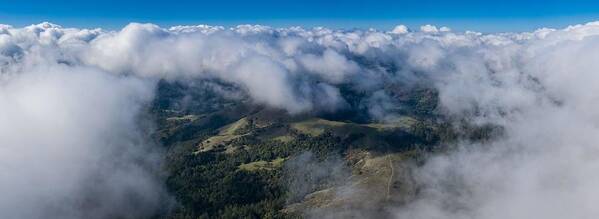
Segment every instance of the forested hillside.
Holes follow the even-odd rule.
[[[417,188],[410,184],[408,173],[400,169],[402,165],[417,164],[419,159],[434,151],[446,148],[461,134],[476,140],[488,138],[492,131],[491,127],[470,127],[471,133],[457,133],[446,119],[436,113],[437,99],[435,90],[423,88],[415,88],[408,90],[391,90],[402,104],[397,110],[402,116],[390,121],[377,121],[368,117],[359,107],[362,103],[359,94],[344,92],[345,98],[354,102],[346,110],[336,113],[290,114],[284,111],[244,102],[242,97],[227,98],[215,92],[208,83],[187,86],[163,81],[159,84],[156,98],[152,106],[152,112],[156,115],[158,131],[155,136],[167,150],[165,165],[168,189],[176,198],[176,208],[167,217],[174,218],[275,218],[301,217],[360,201],[358,196],[350,196],[341,201],[331,190],[340,189],[368,190],[374,199],[364,210],[383,208],[387,202],[405,201]]]

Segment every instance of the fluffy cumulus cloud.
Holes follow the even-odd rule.
[[[231,28],[207,26],[178,26],[166,29],[150,24],[130,24],[119,31],[65,28],[47,22],[22,28],[0,25],[0,186],[0,218],[42,218],[50,215],[63,218],[101,217],[143,217],[157,209],[163,193],[153,168],[157,164],[144,129],[139,127],[144,107],[152,99],[155,82],[161,79],[175,81],[216,80],[236,86],[255,103],[283,109],[291,113],[338,110],[348,106],[342,88],[362,94],[374,104],[365,106],[375,119],[392,118],[393,100],[384,88],[391,84],[423,84],[439,90],[441,113],[479,123],[491,123],[505,127],[505,136],[484,145],[463,142],[456,150],[432,157],[414,172],[422,191],[408,205],[389,207],[401,218],[595,218],[599,213],[596,207],[599,179],[599,102],[598,77],[599,22],[573,26],[561,30],[543,29],[527,33],[484,34],[473,32],[452,32],[449,28],[427,25],[414,32],[401,25],[388,32],[372,30],[335,30],[323,28],[306,29],[295,27],[278,29],[255,25],[243,25]],[[36,206],[27,211],[18,206]]]

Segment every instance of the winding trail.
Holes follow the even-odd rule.
[[[391,189],[393,181],[394,173],[395,172],[394,170],[393,163],[391,158],[391,154],[388,154],[387,156],[387,160],[388,160],[391,172],[389,178],[387,185],[387,190],[386,201],[389,201],[391,196]]]

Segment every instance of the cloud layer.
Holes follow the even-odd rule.
[[[166,29],[150,24],[131,24],[118,31],[63,28],[49,22],[22,28],[0,25],[0,176],[0,215],[4,218],[41,218],[51,214],[61,218],[137,216],[142,218],[147,212],[133,209],[155,209],[162,194],[160,183],[151,173],[154,162],[147,137],[138,126],[144,105],[151,101],[156,80],[217,80],[237,86],[256,103],[286,110],[291,113],[338,110],[348,106],[340,88],[347,87],[371,100],[367,106],[375,119],[389,119],[394,102],[384,88],[390,84],[424,84],[438,89],[441,103],[440,113],[478,123],[491,123],[505,127],[506,137],[484,145],[463,142],[457,150],[433,157],[416,170],[416,179],[424,189],[414,202],[406,206],[390,206],[399,218],[595,218],[599,213],[594,204],[599,196],[599,158],[599,120],[598,75],[599,23],[572,26],[562,30],[542,29],[528,33],[483,34],[474,32],[456,33],[445,27],[423,26],[417,32],[400,25],[388,32],[372,30],[333,30],[324,28],[304,29],[297,27],[278,29],[263,26],[243,25],[232,28],[205,26],[178,26]],[[19,208],[33,205],[37,211]]]

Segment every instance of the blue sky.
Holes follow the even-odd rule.
[[[241,0],[226,0],[204,1],[178,0],[164,1],[149,0],[145,1],[111,0],[99,1],[65,0],[51,1],[29,0],[0,0],[0,23],[22,26],[47,21],[67,26],[84,27],[101,27],[109,29],[118,29],[130,22],[150,22],[165,26],[184,24],[207,24],[228,26],[247,23],[268,25],[277,27],[286,26],[324,26],[336,28],[366,28],[389,29],[398,24],[404,24],[414,28],[424,24],[432,24],[440,26],[448,26],[455,30],[473,30],[487,32],[512,31],[525,31],[543,27],[563,27],[570,24],[599,20],[599,1],[583,0],[560,1],[550,0],[516,0],[490,1],[456,0],[452,1],[412,0],[385,0],[375,1],[353,0],[304,0],[300,1],[272,0],[245,1]]]

